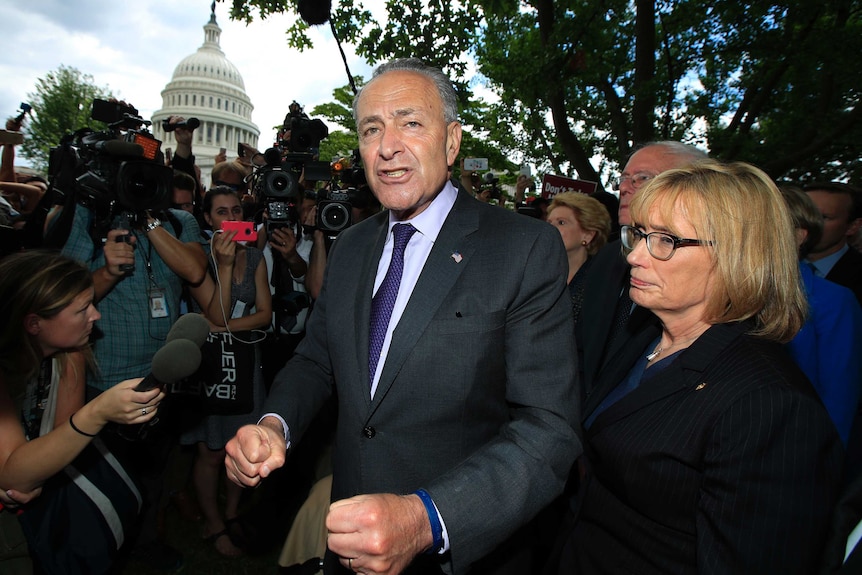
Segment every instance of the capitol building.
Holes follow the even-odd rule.
[[[162,130],[162,121],[174,115],[182,116],[187,119],[193,117],[200,121],[200,126],[195,130],[192,149],[201,172],[201,182],[208,188],[210,184],[210,173],[220,148],[226,148],[228,158],[236,157],[239,143],[245,143],[257,149],[260,133],[258,128],[251,120],[253,105],[245,90],[244,80],[238,70],[226,57],[220,46],[221,28],[217,25],[213,3],[212,13],[209,21],[204,27],[204,43],[197,51],[181,60],[175,69],[171,80],[162,91],[162,108],[156,111],[151,118],[153,135],[163,142],[163,148],[177,148],[173,133]]]

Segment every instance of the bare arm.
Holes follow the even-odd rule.
[[[99,302],[119,282],[125,277],[125,273],[119,269],[122,264],[135,264],[134,247],[138,238],[124,230],[110,230],[107,235],[107,239],[104,246],[105,265],[92,273],[95,289],[95,299]],[[117,241],[118,237],[128,236],[127,241]]]
[[[147,239],[151,242],[153,247],[170,269],[185,281],[191,284],[199,284],[203,279],[206,273],[207,263],[207,257],[201,245],[196,242],[183,242],[167,231],[162,225],[146,233]],[[148,217],[148,224],[153,223],[153,219]]]
[[[228,318],[227,327],[230,331],[240,331],[264,328],[270,324],[272,311],[271,294],[267,278],[267,269],[265,260],[261,259],[255,271],[255,312],[247,316],[238,318]],[[230,297],[229,290],[221,289],[221,299],[212,298],[209,311],[213,313],[211,322],[216,325],[224,324],[224,316],[229,315]],[[219,272],[222,288],[230,283],[230,274],[232,274],[233,266],[223,272],[220,265]],[[211,306],[222,306],[215,309]]]
[[[282,228],[274,231],[270,240],[271,250],[282,259],[290,273],[291,278],[300,278],[306,275],[308,267],[305,261],[297,251],[297,240],[293,231],[286,228]]]
[[[16,210],[23,214],[29,213],[33,211],[43,195],[43,191],[40,187],[33,185],[0,180],[0,192],[5,197]],[[11,148],[8,145],[4,148]]]
[[[27,442],[15,406],[4,387],[0,392],[0,487],[25,492],[38,488],[45,481],[73,461],[93,438],[73,430],[68,420],[59,421],[52,432]],[[159,403],[165,395],[158,389],[137,393],[133,389],[141,379],[123,381],[74,412],[74,422],[79,429],[89,434],[96,434],[110,421],[125,424],[148,422],[155,414]]]
[[[322,287],[325,269],[327,261],[326,241],[323,232],[319,230],[315,230],[313,236],[313,243],[309,258],[308,268],[306,273],[305,280],[306,290],[313,300],[318,299]]]
[[[0,158],[0,181],[5,182],[15,182],[16,178],[14,169],[15,149],[13,144],[7,144],[3,146],[2,155]],[[6,123],[6,131],[20,132],[21,128],[21,123],[13,121],[15,119],[9,119]]]

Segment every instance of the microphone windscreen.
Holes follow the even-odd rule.
[[[144,153],[143,147],[138,144],[117,140],[106,140],[96,144],[96,148],[111,156],[132,157],[143,157]]]
[[[193,313],[188,313],[179,317],[169,331],[166,337],[167,343],[179,339],[183,339],[190,340],[200,347],[206,339],[209,333],[209,323],[201,314]]]
[[[189,339],[176,339],[165,344],[153,357],[151,369],[153,375],[157,381],[163,384],[171,384],[189,376],[196,372],[201,362],[201,351],[199,346]]]
[[[192,130],[197,129],[200,125],[200,121],[198,118],[192,117],[185,121],[187,129]]]
[[[310,25],[320,25],[325,23],[329,20],[330,16],[331,0],[299,0],[298,5],[298,10],[301,17],[304,21]]]

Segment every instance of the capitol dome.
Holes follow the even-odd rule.
[[[236,157],[239,143],[245,143],[257,149],[260,133],[258,127],[250,120],[254,106],[245,91],[244,81],[238,69],[226,57],[220,46],[221,29],[217,24],[213,7],[210,20],[204,27],[204,43],[197,51],[181,60],[174,70],[172,78],[162,92],[162,108],[156,111],[151,118],[153,135],[163,142],[163,148],[176,148],[173,132],[166,132],[161,128],[162,121],[174,115],[181,116],[187,119],[193,117],[200,121],[200,125],[195,131],[192,149],[201,172],[201,181],[207,186],[215,157],[221,148],[225,148],[229,159]]]

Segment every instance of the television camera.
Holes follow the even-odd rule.
[[[502,196],[499,186],[499,178],[492,172],[488,172],[483,175],[482,179],[483,191],[487,190],[490,191],[490,199],[500,200]]]
[[[358,150],[354,150],[350,158],[339,158],[331,163],[331,182],[329,190],[323,190],[318,194],[316,227],[331,238],[352,225],[352,208],[359,198],[361,188],[368,187],[364,170],[361,166]]]
[[[320,141],[328,137],[328,128],[320,119],[311,120],[302,112],[302,108],[294,101],[291,105],[275,146],[265,151],[264,156],[265,163],[252,174],[251,189],[256,202],[264,206],[269,214],[266,223],[267,235],[279,228],[288,227],[298,235],[300,222],[298,206],[301,202],[303,194],[302,178],[309,181],[330,180],[330,167],[328,163],[316,160]]]
[[[86,127],[64,137],[58,146],[52,149],[49,159],[49,171],[53,188],[64,196],[73,196],[75,201],[91,209],[95,215],[91,236],[96,241],[106,233],[115,217],[122,215],[121,219],[133,227],[141,224],[147,211],[161,212],[171,206],[173,171],[165,165],[160,142],[145,128],[152,123],[138,116],[138,111],[125,103],[95,99],[92,107],[91,120],[107,123],[107,129],[99,132]]]

